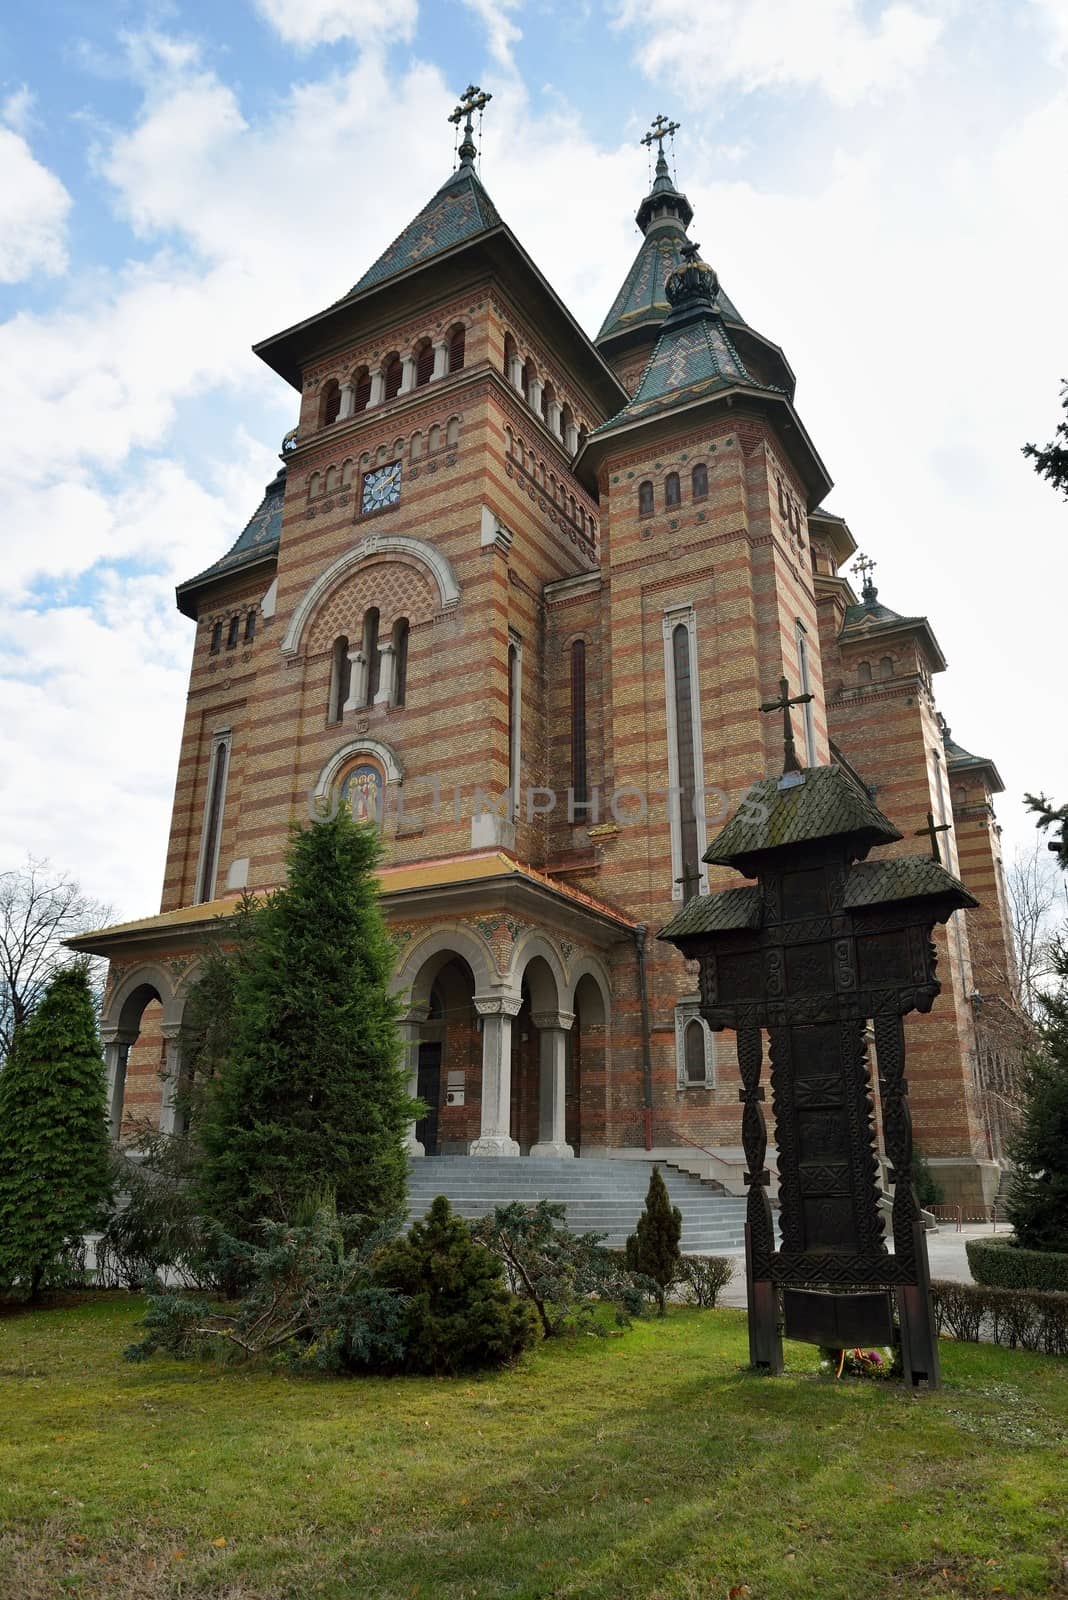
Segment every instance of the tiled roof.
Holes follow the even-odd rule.
[[[908,856],[855,863],[848,874],[843,902],[847,909],[856,909],[893,901],[952,896],[959,906],[974,906],[978,903],[957,879],[929,856]]]
[[[899,840],[902,836],[863,790],[840,766],[805,768],[802,782],[781,789],[781,779],[771,778],[753,786],[736,815],[726,824],[705,852],[704,861],[731,866],[755,854],[799,843],[852,834],[867,846]]]
[[[501,218],[473,167],[464,162],[446,181],[427,204],[356,283],[350,293],[362,291],[423,262],[500,224]]]
[[[742,383],[754,383],[732,341],[717,306],[698,316],[678,321],[670,318],[661,333],[632,398],[620,412],[591,433],[592,438],[625,422],[640,420],[688,400]]]
[[[902,616],[878,601],[877,592],[873,586],[865,589],[862,601],[847,608],[839,636],[840,641],[847,643],[889,632],[913,629],[924,634],[931,656],[934,670],[945,670],[946,662],[940,647],[927,618],[922,616]]]
[[[969,768],[974,769],[986,768],[990,774],[992,779],[990,786],[993,792],[999,793],[1004,791],[1004,786],[994,762],[990,759],[972,754],[952,739],[949,730],[944,729],[943,739],[948,771],[962,771]]]
[[[262,500],[236,541],[226,554],[202,572],[178,586],[177,593],[181,596],[196,587],[276,553],[279,546],[286,475],[286,470],[283,466],[266,489]]]
[[[682,265],[682,248],[689,242],[685,231],[676,219],[662,225],[651,227],[597,336],[597,343],[640,325],[659,326],[669,314],[671,308],[664,289],[669,275]],[[719,295],[720,308],[725,321],[741,324],[743,319],[721,288]]]
[[[761,891],[754,886],[723,891],[712,895],[694,897],[659,931],[658,938],[668,940],[681,936],[759,928],[761,920]]]

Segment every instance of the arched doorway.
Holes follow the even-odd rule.
[[[609,1017],[605,991],[598,979],[588,972],[580,976],[575,986],[572,1003],[574,1022],[569,1033],[565,1077],[565,1137],[578,1153],[604,1149],[607,1144],[608,1065]]]
[[[158,1130],[167,1133],[176,1132],[175,1094],[181,1068],[180,1030],[183,1001],[175,997],[172,986],[161,969],[150,967],[127,975],[106,999],[100,1029],[108,1075],[108,1125],[113,1139],[135,1142],[141,1132]]]
[[[567,1037],[572,1021],[571,1013],[562,1009],[560,977],[545,954],[532,953],[523,965],[520,982],[521,1003],[512,1031],[512,1054],[510,1131],[522,1154],[540,1157],[571,1157],[575,1151],[565,1138],[564,1113]]]

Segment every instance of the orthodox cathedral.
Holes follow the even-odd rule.
[[[703,860],[711,836],[782,763],[781,717],[761,715],[786,678],[802,766],[839,765],[864,787],[913,853],[920,833],[980,903],[936,931],[942,992],[931,1013],[906,1021],[915,1139],[950,1200],[990,1201],[1013,1111],[1019,1017],[994,797],[1002,788],[995,764],[956,743],[938,712],[934,681],[947,667],[929,619],[885,604],[844,517],[825,505],[832,481],[794,403],[795,377],[782,348],[747,322],[687,234],[693,213],[663,154],[675,126],[658,117],[645,143],[657,152],[654,182],[636,212],[642,243],[596,338],[587,336],[503,219],[478,176],[472,118],[488,97],[470,89],[456,112],[464,131],[455,170],[392,244],[338,301],[254,347],[300,403],[278,473],[230,550],[176,591],[193,640],[190,678],[160,913],[74,941],[111,962],[102,1020],[113,1129],[146,1116],[171,1129],[182,1064],[182,1017],[204,939],[241,897],[279,884],[288,827],[346,804],[376,820],[385,844],[381,900],[392,936],[411,1086],[429,1108],[408,1135],[411,1155],[664,1157],[741,1192],[740,1110],[734,1041],[701,1020],[695,966],[656,935],[685,901],[731,881]]]

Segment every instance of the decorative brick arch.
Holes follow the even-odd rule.
[[[348,576],[370,559],[394,555],[419,564],[436,584],[439,608],[443,610],[458,604],[460,597],[460,588],[451,564],[442,553],[423,541],[402,535],[371,536],[340,556],[313,581],[297,604],[281,645],[283,655],[295,655],[300,648],[302,639],[312,617],[326,597]]]
[[[373,606],[379,612],[381,636],[386,637],[395,619],[405,618],[411,626],[430,621],[438,610],[438,591],[423,567],[409,558],[375,557],[363,562],[357,570],[341,580],[316,608],[304,634],[304,653],[312,656],[331,649],[336,638],[346,636],[355,644],[359,639],[366,611]]]
[[[458,956],[465,961],[473,976],[476,994],[486,995],[500,987],[502,981],[489,944],[471,928],[447,925],[428,933],[406,953],[405,959],[394,975],[390,987],[395,995],[410,995],[411,1006],[426,1005],[431,981],[436,969],[432,964],[438,955],[446,962],[450,956]],[[430,968],[431,979],[421,987],[420,981]]]

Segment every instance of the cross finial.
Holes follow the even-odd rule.
[[[464,120],[464,137],[459,149],[460,165],[472,166],[477,153],[473,135],[473,115],[477,110],[480,114],[492,98],[492,94],[482,91],[480,86],[469,84],[448,120],[457,127]]]
[[[877,563],[869,558],[864,553],[860,553],[851,570],[856,574],[860,575],[862,583],[862,597],[867,602],[876,600],[877,591],[873,581],[871,575]]]
[[[690,862],[686,862],[683,867],[682,875],[673,881],[683,886],[683,902],[688,902],[693,896],[691,892],[691,886],[700,885],[702,875],[699,867]]]
[[[811,693],[804,693],[790,698],[788,679],[784,676],[779,679],[780,697],[776,700],[762,703],[760,707],[761,712],[768,713],[780,710],[783,712],[784,760],[783,774],[802,770],[797,755],[793,733],[790,712],[792,706],[805,704],[812,701],[814,697]]]
[[[942,832],[950,831],[951,824],[946,823],[936,824],[932,813],[928,810],[927,817],[927,825],[914,833],[914,837],[926,836],[930,839],[932,859],[942,866],[942,857],[938,835]]]
[[[650,129],[640,142],[650,150],[655,142],[658,147],[657,165],[656,170],[658,176],[669,174],[663,148],[664,138],[672,138],[681,126],[677,123],[659,114],[654,118]]]

